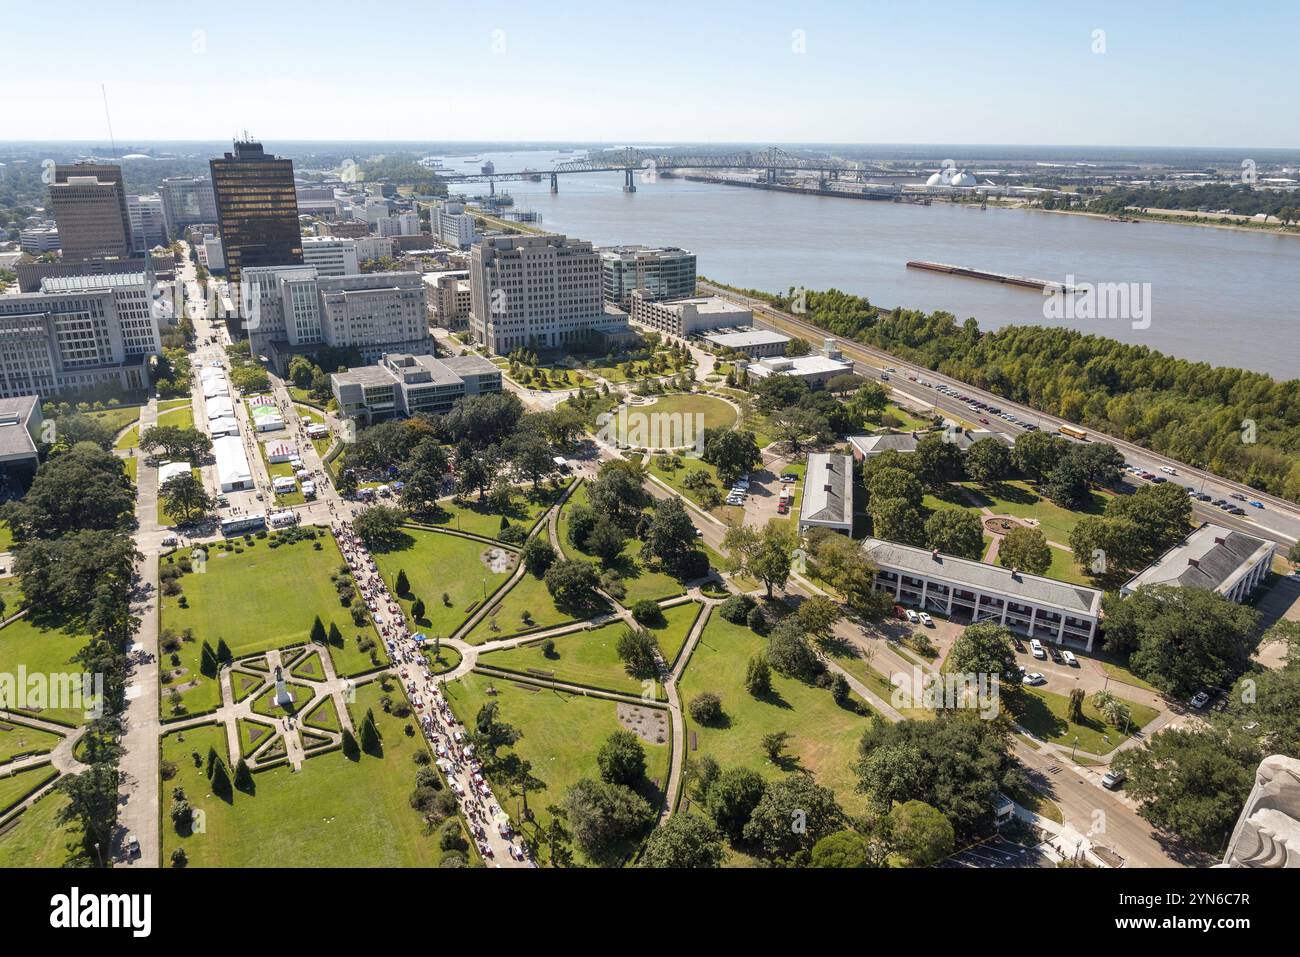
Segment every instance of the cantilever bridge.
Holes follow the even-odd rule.
[[[838,179],[843,176],[861,180],[872,172],[866,165],[823,157],[798,156],[778,147],[772,147],[761,151],[693,154],[655,152],[630,148],[602,151],[583,158],[559,162],[549,171],[528,170],[481,173],[438,172],[439,177],[449,183],[474,183],[517,180],[549,176],[552,191],[558,191],[558,179],[560,175],[619,171],[625,177],[624,191],[635,192],[635,176],[677,169],[736,169],[765,171],[767,182],[777,182],[779,172],[810,171],[819,173],[822,179]]]

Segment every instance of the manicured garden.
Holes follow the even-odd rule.
[[[653,414],[692,416],[702,413],[704,429],[731,428],[736,424],[738,417],[736,410],[731,404],[719,398],[699,393],[676,393],[655,397],[649,405],[635,407],[634,411],[641,411]],[[689,426],[690,432],[688,438],[694,439],[696,432],[693,418]]]
[[[0,766],[16,757],[47,753],[53,750],[62,739],[60,735],[41,729],[24,725],[11,718],[0,718]]]
[[[174,848],[184,848],[191,867],[431,867],[442,858],[434,835],[425,832],[424,822],[409,802],[417,767],[411,756],[426,747],[422,735],[406,736],[403,721],[384,712],[378,702],[383,693],[377,681],[359,686],[352,712],[356,722],[371,708],[384,745],[381,758],[363,752],[355,761],[336,750],[308,758],[296,774],[286,764],[254,775],[255,794],[234,790],[228,801],[212,794],[204,766],[195,767],[194,752],[204,764],[210,746],[229,763],[224,728],[212,725],[166,735],[161,742],[165,772],[174,766],[174,777],[163,776],[162,861],[168,861]],[[181,786],[190,804],[204,812],[204,832],[180,836],[169,817],[172,789]]]
[[[0,628],[0,672],[16,675],[21,666],[28,675],[42,675],[83,674],[84,668],[71,659],[88,641],[88,636],[45,624],[38,624],[30,613]],[[84,722],[86,707],[51,707],[40,705],[29,709],[13,709],[20,713],[27,711],[35,716],[61,724],[78,725]],[[0,579],[0,595],[5,603],[7,616],[12,616],[22,608],[22,598],[17,579]]]
[[[480,620],[464,638],[472,644],[478,644],[527,632],[547,628],[577,620],[577,616],[569,611],[558,608],[543,579],[525,572],[503,597],[498,605]]]
[[[214,544],[205,563],[175,579],[181,593],[168,595],[170,588],[164,583],[161,610],[161,628],[179,635],[188,630],[193,640],[181,642],[178,668],[185,669],[164,686],[161,706],[166,717],[174,713],[167,685],[178,690],[185,713],[202,713],[221,703],[218,682],[200,672],[201,649],[206,641],[215,649],[223,639],[235,659],[307,641],[317,615],[327,627],[334,622],[344,637],[345,647],[328,646],[337,671],[345,676],[370,669],[370,652],[361,650],[358,640],[376,641],[376,651],[384,661],[384,653],[369,618],[363,626],[354,625],[350,611],[342,605],[332,577],[345,564],[329,531],[319,531],[315,539],[296,541],[252,537],[233,540],[230,552]]]
[[[545,482],[536,492],[530,487],[517,489],[511,499],[511,506],[503,512],[495,509],[486,501],[481,502],[474,496],[461,500],[445,499],[439,502],[439,511],[432,515],[420,516],[419,524],[459,531],[494,539],[500,536],[502,519],[526,532],[530,530],[555,501],[561,497],[571,480],[566,480],[558,489]]]

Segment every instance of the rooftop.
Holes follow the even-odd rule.
[[[29,430],[29,424],[33,414],[39,417],[39,398],[34,395],[0,399],[0,458],[24,458],[38,454],[36,446]]]
[[[708,341],[719,346],[738,349],[755,346],[774,344],[783,344],[791,341],[791,337],[771,330],[747,330],[734,332],[717,332],[705,333],[704,338]]]
[[[861,546],[870,560],[881,567],[944,581],[948,584],[1058,609],[1069,615],[1095,617],[1100,614],[1102,591],[1012,570],[995,565],[934,552],[930,550],[868,537]]]
[[[1166,585],[1182,587],[1198,587],[1214,590],[1229,589],[1243,571],[1256,564],[1257,560],[1273,550],[1273,543],[1226,527],[1206,522],[1179,543],[1166,552],[1123,586],[1125,593],[1144,585]]]
[[[811,453],[808,457],[804,480],[804,489],[800,510],[800,521],[852,525],[852,490],[853,460],[851,456],[827,453]]]
[[[48,293],[63,292],[74,292],[95,289],[113,288],[117,286],[146,285],[147,279],[145,272],[127,272],[101,275],[78,275],[46,276],[41,279],[42,292]]]

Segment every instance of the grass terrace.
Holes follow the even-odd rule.
[[[479,658],[480,665],[523,673],[544,678],[639,696],[643,690],[643,681],[629,675],[617,652],[617,643],[627,626],[623,621],[618,621],[589,630],[582,630],[552,638],[554,649],[549,657],[543,649],[544,640],[488,653]],[[657,640],[665,660],[671,664],[682,647],[700,609],[694,602],[664,609],[664,623],[647,629]],[[661,686],[656,685],[657,700],[666,700],[666,695]]]
[[[857,743],[870,722],[867,716],[836,705],[829,691],[772,673],[772,691],[766,698],[755,698],[743,687],[747,661],[766,648],[766,639],[744,626],[732,624],[713,613],[678,684],[684,706],[705,690],[719,694],[724,715],[717,725],[701,726],[685,711],[688,760],[709,754],[724,768],[746,765],[771,780],[798,770],[812,771],[818,783],[831,789],[841,805],[850,814],[862,814],[867,806],[863,796],[855,792],[856,779],[850,767],[857,758]],[[781,766],[769,761],[760,746],[763,735],[780,731],[791,734]]]
[[[69,800],[56,790],[45,795],[20,815],[14,823],[0,835],[0,868],[57,868],[66,866],[81,858],[81,828],[75,824],[63,825],[58,824],[58,816]]]
[[[535,834],[550,823],[549,806],[562,804],[568,789],[582,777],[599,778],[596,755],[609,734],[623,727],[618,718],[619,705],[612,701],[526,686],[507,680],[472,673],[445,685],[444,692],[459,720],[471,727],[480,708],[491,701],[498,704],[500,718],[523,733],[513,750],[532,765],[532,774],[547,785],[544,790],[529,794],[529,807],[536,816],[536,823],[526,825],[526,833]],[[659,807],[664,799],[659,788],[667,785],[670,751],[668,737],[661,743],[641,740],[646,753],[647,781],[641,792],[653,807]],[[518,827],[521,819],[519,798],[508,798],[509,790],[493,780],[494,791],[505,800],[506,808]],[[574,847],[575,859],[581,862],[581,852]]]
[[[1068,697],[1038,688],[1022,687],[1019,694],[1006,695],[1003,699],[1014,720],[1037,737],[1065,747],[1073,747],[1077,736],[1079,749],[1098,755],[1105,755],[1158,716],[1156,709],[1121,698],[1131,711],[1132,719],[1126,734],[1123,726],[1117,728],[1109,725],[1093,705],[1090,696],[1084,701],[1083,721],[1077,724],[1067,719],[1069,701]]]
[[[12,621],[0,629],[0,672],[17,675],[21,666],[28,675],[47,675],[82,674],[83,667],[71,659],[86,644],[89,636],[61,628],[49,623],[38,623],[30,614]],[[80,725],[85,719],[85,707],[55,708],[31,702],[37,706],[12,710],[70,726]],[[7,615],[11,616],[21,609],[23,601],[17,578],[0,579],[0,595],[5,601]]]
[[[503,517],[512,525],[530,530],[553,504],[561,498],[572,480],[565,481],[558,489],[544,483],[537,492],[530,488],[517,490],[518,494],[512,497],[511,507],[503,513],[472,497],[462,501],[447,499],[440,501],[438,514],[420,516],[417,524],[457,531],[496,539],[501,531],[501,521]]]
[[[396,595],[396,582],[399,572],[405,571],[410,585],[410,595],[397,596],[411,628],[429,635],[450,636],[464,623],[487,596],[491,596],[509,577],[517,560],[513,551],[462,536],[410,526],[406,533],[407,547],[373,555],[389,591]],[[425,602],[424,618],[413,619],[411,608],[416,597]],[[502,556],[508,557],[507,565],[496,570],[490,565]],[[496,560],[490,553],[501,553]]]

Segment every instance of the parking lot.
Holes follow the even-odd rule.
[[[935,866],[942,868],[1017,868],[1036,867],[1055,868],[1055,863],[1043,849],[1044,844],[1028,847],[1006,840],[999,836],[957,853]]]
[[[772,518],[797,518],[792,509],[783,514],[779,510],[781,491],[788,487],[793,491],[797,489],[797,483],[786,486],[780,480],[780,474],[764,468],[753,472],[748,476],[749,486],[745,493],[743,503],[745,524],[756,527],[762,527]]]

